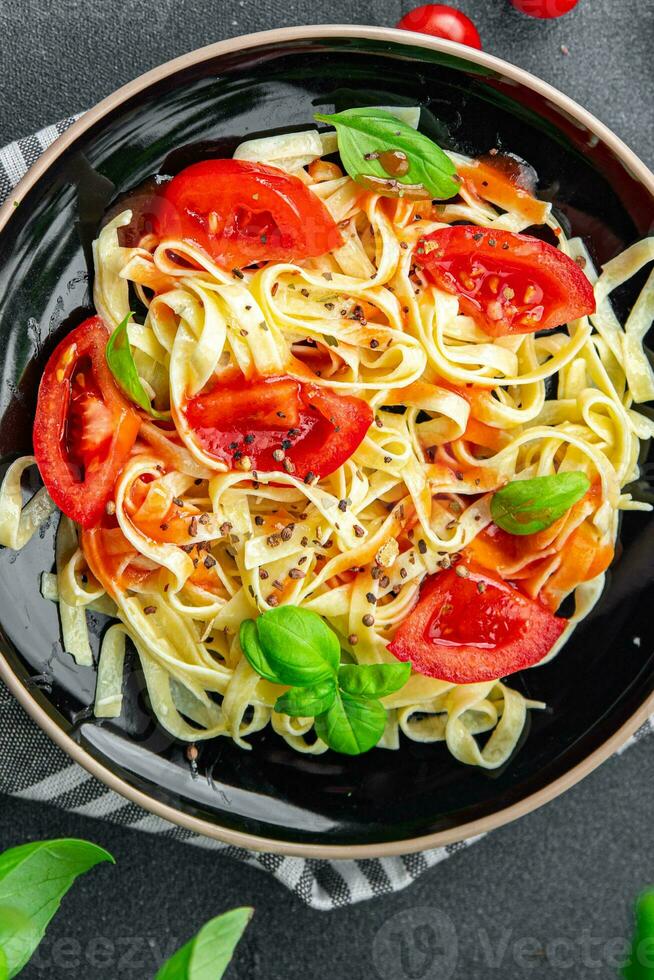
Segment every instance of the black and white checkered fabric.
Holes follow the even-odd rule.
[[[126,827],[157,834],[212,850],[270,872],[304,902],[315,909],[328,910],[404,889],[427,869],[478,839],[472,838],[465,842],[402,857],[368,860],[322,861],[251,852],[195,834],[150,814],[111,791],[66,756],[31,720],[0,681],[0,792],[30,801],[50,803],[80,815],[106,819]],[[12,189],[44,150],[73,123],[76,117],[72,117],[0,149],[0,204],[8,197]],[[654,722],[650,718],[625,747],[654,730]]]

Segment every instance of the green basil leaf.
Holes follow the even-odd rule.
[[[114,862],[113,857],[105,850],[89,842],[72,839],[63,839],[30,843],[13,848],[0,855],[0,908],[11,908],[15,914],[15,921],[29,920],[32,928],[18,928],[3,947],[10,977],[15,976],[27,963],[41,939],[49,922],[56,912],[62,899],[77,877],[101,862]]]
[[[338,678],[341,690],[351,695],[366,698],[382,698],[402,688],[409,679],[411,672],[411,663],[397,663],[395,664],[380,664],[364,665],[348,664],[340,666]]]
[[[16,974],[9,972],[9,960],[14,961],[20,959],[22,951],[26,948],[33,950],[38,946],[41,937],[32,920],[23,912],[11,906],[0,906],[0,958],[0,980],[6,979]],[[3,973],[3,963],[5,972]]]
[[[126,396],[143,409],[151,416],[156,419],[169,418],[169,412],[160,412],[154,409],[140,379],[133,357],[128,335],[128,325],[133,316],[131,311],[113,332],[107,344],[105,354],[107,363],[117,383]]]
[[[629,953],[621,969],[620,976],[627,980],[652,980],[652,971],[650,955],[654,938],[654,890],[648,889],[638,896],[635,907],[635,928]],[[643,963],[643,953],[645,949],[648,955]]]
[[[513,481],[494,493],[490,507],[492,519],[496,525],[513,535],[526,535],[540,531],[548,527],[565,514],[568,509],[583,497],[590,487],[590,481],[583,472],[564,472],[556,475]]]
[[[244,654],[250,665],[259,675],[273,683],[280,684],[284,683],[278,676],[270,664],[260,644],[255,621],[250,619],[241,623],[239,636],[240,644]]]
[[[316,734],[333,750],[342,754],[355,755],[367,752],[377,744],[384,731],[387,717],[385,707],[377,700],[369,700],[338,692],[332,705],[328,711],[316,718],[315,727]]]
[[[221,980],[233,956],[235,949],[252,917],[254,909],[249,906],[231,910],[207,922],[195,937],[177,951],[157,972],[155,980]]]
[[[316,114],[315,119],[336,127],[340,157],[346,170],[353,179],[388,196],[430,197],[440,199],[450,198],[458,193],[459,183],[454,178],[456,166],[437,144],[384,109],[363,107],[350,109],[330,115]],[[407,172],[401,175],[390,173],[380,162],[379,155],[398,151],[406,156]]]
[[[311,717],[321,714],[330,708],[336,696],[336,684],[332,677],[311,687],[295,687],[291,688],[275,702],[275,711],[295,717]]]
[[[290,605],[285,605],[266,611],[255,621],[260,644],[271,668],[284,684],[303,687],[311,686],[335,676],[340,662],[340,644],[336,635],[315,612]]]

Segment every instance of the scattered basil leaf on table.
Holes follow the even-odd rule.
[[[367,752],[377,744],[385,729],[387,715],[384,706],[377,700],[368,700],[339,692],[329,710],[316,718],[315,726],[316,734],[332,749],[343,754],[356,755]]]
[[[385,195],[443,199],[451,198],[458,193],[459,184],[455,178],[456,166],[440,147],[427,137],[382,108],[352,108],[335,114],[315,114],[314,119],[336,127],[339,152],[345,170],[356,181]]]
[[[153,408],[149,397],[140,379],[132,353],[128,333],[128,324],[134,315],[130,312],[113,332],[107,344],[105,354],[107,363],[118,385],[126,396],[155,419],[169,419],[169,412],[160,412]]]
[[[494,493],[490,507],[492,519],[496,525],[513,535],[525,535],[535,533],[550,526],[586,494],[590,486],[589,478],[582,472],[565,472],[550,476],[513,481]]]
[[[652,980],[654,976],[654,967],[651,956],[654,943],[654,890],[650,889],[641,894],[637,899],[635,907],[635,929],[629,954],[621,969],[620,976],[627,980]]]
[[[177,951],[157,972],[155,980],[221,980],[233,956],[235,949],[252,917],[254,909],[250,907],[240,907],[227,912],[207,922],[200,930],[195,937]]]
[[[363,665],[347,664],[340,667],[338,677],[341,690],[351,695],[368,698],[382,698],[400,689],[408,681],[411,671],[411,663],[399,663],[395,664],[381,664]]]
[[[22,951],[27,948],[34,951],[40,942],[41,936],[31,918],[23,912],[11,906],[3,905],[0,909],[0,960],[0,980],[16,975],[19,968],[14,972],[9,973],[9,962],[19,961],[22,955]]]
[[[0,908],[12,908],[16,929],[8,942],[3,943],[9,978],[15,976],[27,963],[41,939],[49,922],[59,907],[61,901],[77,877],[103,861],[114,863],[114,859],[107,851],[89,842],[71,839],[36,842],[19,846],[6,851],[0,855]],[[24,922],[23,928],[17,925]]]
[[[275,711],[294,717],[312,717],[327,711],[331,706],[336,696],[336,685],[333,679],[328,679],[310,687],[292,687],[275,702]]]
[[[309,686],[336,675],[340,659],[340,645],[336,635],[315,612],[286,604],[270,610],[256,620],[259,641],[270,665],[282,683],[297,686]]]

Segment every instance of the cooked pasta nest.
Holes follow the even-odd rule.
[[[571,592],[575,610],[550,659],[596,602],[604,584],[603,573],[571,587],[561,569],[567,542],[582,524],[600,548],[614,546],[620,510],[647,509],[622,489],[637,478],[640,441],[652,436],[652,422],[632,407],[654,396],[654,379],[642,345],[654,312],[654,281],[651,275],[623,327],[613,312],[609,294],[654,258],[654,238],[639,242],[608,263],[598,276],[580,238],[567,239],[546,203],[537,202],[541,223],[556,234],[559,248],[579,262],[594,286],[598,312],[545,335],[524,334],[492,339],[459,309],[457,298],[428,284],[413,259],[417,239],[454,221],[518,232],[533,223],[533,209],[503,210],[463,188],[456,203],[391,200],[362,191],[349,177],[306,166],[294,171],[318,195],[343,231],[344,245],[330,254],[298,264],[276,262],[233,274],[186,241],[144,237],[137,247],[121,246],[120,230],[132,221],[128,210],[105,225],[94,245],[96,309],[111,330],[129,314],[132,289],[147,312],[128,326],[139,374],[159,407],[170,408],[176,432],[144,417],[138,441],[115,486],[116,531],[107,530],[102,546],[113,554],[111,578],[102,585],[91,575],[78,529],[62,515],[56,538],[56,572],[43,574],[42,595],[59,603],[65,648],[81,664],[92,664],[85,612],[95,610],[116,618],[101,640],[95,715],[119,716],[127,637],[138,653],[153,710],[162,726],[179,740],[194,741],[225,735],[249,749],[248,737],[269,725],[297,751],[318,755],[327,748],[313,733],[313,718],[292,718],[273,710],[281,689],[255,674],[239,647],[239,624],[278,603],[293,603],[322,615],[338,634],[347,657],[362,664],[394,661],[386,646],[415,603],[422,580],[455,560],[490,523],[489,497],[508,480],[574,469],[585,472],[598,490],[538,538],[538,551],[523,554],[508,572],[534,596],[545,588],[562,601]],[[314,383],[367,400],[376,420],[354,454],[336,472],[314,484],[298,474],[230,471],[205,452],[184,419],[183,402],[231,367],[246,375],[312,375]],[[515,748],[529,709],[541,707],[500,680],[459,686],[414,672],[403,689],[383,699],[389,717],[380,747],[398,749],[401,733],[418,742],[444,741],[457,760],[490,769],[503,765]],[[0,542],[20,549],[55,508],[44,488],[24,506],[20,476],[35,460],[26,456],[9,467],[0,498]],[[176,539],[164,541],[153,532],[177,508]],[[488,443],[482,451],[466,437],[472,422]],[[319,375],[311,369],[312,357],[320,359]]]

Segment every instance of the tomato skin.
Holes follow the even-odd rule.
[[[426,4],[417,7],[403,16],[396,26],[397,28],[412,31],[446,39],[478,49],[482,48],[481,38],[473,22],[464,14],[460,11],[447,5],[439,4]]]
[[[402,623],[388,648],[399,661],[410,661],[417,672],[456,684],[464,684],[495,680],[538,663],[545,657],[565,628],[567,620],[555,616],[541,604],[524,596],[509,584],[474,566],[464,566],[468,574],[464,577],[453,568],[433,576],[423,585],[419,602],[407,619]]]
[[[520,12],[539,19],[551,19],[560,17],[571,11],[577,4],[579,0],[511,0],[513,7]]]
[[[462,311],[473,318],[491,336],[533,332],[550,329],[595,311],[595,299],[592,285],[577,263],[558,249],[532,236],[468,225],[438,229],[419,241],[415,253],[417,263],[423,266],[429,278],[439,287],[458,296]]]
[[[104,357],[109,333],[100,317],[94,316],[83,322],[60,342],[49,359],[40,383],[33,433],[34,452],[42,479],[52,498],[62,512],[85,528],[93,527],[100,519],[113,490],[116,477],[130,453],[139,431],[140,418],[118,390]]]
[[[247,456],[251,470],[288,472],[303,480],[308,474],[322,477],[330,474],[349,458],[361,442],[373,421],[373,412],[366,402],[356,397],[339,395],[325,388],[288,377],[272,377],[249,382],[243,380],[222,384],[196,396],[186,405],[185,414],[188,422],[205,451],[231,466],[238,467],[241,460]]]
[[[197,243],[219,263],[227,268],[246,266],[257,261],[286,261],[321,255],[343,244],[340,232],[325,206],[298,178],[272,166],[232,159],[212,159],[194,164],[184,169],[167,184],[164,193],[164,204],[159,213],[157,228],[160,237],[181,237]]]

